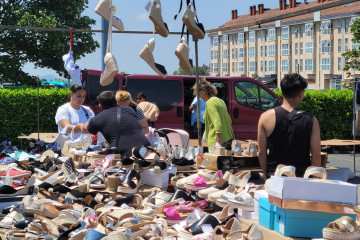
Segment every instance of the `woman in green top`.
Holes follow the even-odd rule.
[[[207,144],[209,147],[215,145],[215,147],[224,147],[227,149],[231,149],[231,144],[234,136],[231,124],[232,124],[231,118],[228,113],[226,105],[224,101],[216,96],[217,95],[217,91],[216,87],[209,82],[204,79],[200,79],[199,84],[199,97],[203,99],[206,103],[205,112],[203,118],[205,122],[205,135]],[[196,83],[193,87],[194,96],[196,96]]]

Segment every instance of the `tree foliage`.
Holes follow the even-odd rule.
[[[343,56],[347,59],[346,64],[343,70],[349,72],[347,73],[348,77],[351,75],[351,69],[360,70],[360,50],[358,46],[359,45],[355,45],[357,47],[353,47],[343,54]],[[356,44],[360,44],[360,19],[356,19],[353,23],[351,27],[351,31],[353,35],[353,40],[352,38],[353,45]]]
[[[4,82],[19,82],[30,85],[34,84],[36,78],[24,72],[22,68],[26,63],[31,62],[37,67],[54,69],[60,76],[67,75],[62,58],[63,55],[69,52],[70,36],[70,32],[52,31],[44,31],[24,30],[8,29],[2,28],[0,31],[0,78]],[[0,25],[41,27],[48,28],[60,28],[91,29],[91,25],[95,24],[95,20],[81,14],[87,8],[88,0],[71,0],[73,1],[61,0],[54,1],[48,0],[0,0]],[[93,33],[73,32],[73,44],[74,58],[79,58],[89,53],[94,52],[97,47],[99,47],[99,43],[93,39]]]
[[[196,68],[194,65],[192,72],[187,72],[183,70],[183,69],[179,67],[178,70],[174,71],[173,74],[176,75],[196,75]],[[206,69],[206,68],[202,66],[200,67],[199,68],[199,75],[202,76],[208,76],[209,74],[209,73]]]

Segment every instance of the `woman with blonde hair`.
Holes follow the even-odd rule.
[[[147,120],[146,120],[144,115],[142,111],[133,100],[132,101],[131,95],[128,91],[119,90],[116,94],[116,101],[118,106],[129,106],[133,108],[136,113],[139,123],[141,127],[141,131],[145,134],[147,134],[149,132]]]
[[[231,149],[231,144],[234,137],[231,118],[228,113],[226,105],[224,101],[216,96],[217,94],[217,88],[205,79],[200,79],[199,84],[199,96],[202,100],[206,102],[206,106],[205,111],[203,118],[205,122],[205,135],[208,147],[214,146],[217,147],[224,147],[227,149]],[[196,83],[193,87],[193,93],[196,97],[197,89]]]

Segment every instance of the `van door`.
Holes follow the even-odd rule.
[[[143,92],[146,96],[148,101],[156,104],[160,111],[160,115],[158,119],[155,123],[156,129],[163,128],[184,129],[184,111],[183,88],[183,83],[182,78],[178,77],[173,77],[171,76],[164,79],[158,76],[142,75],[134,75],[132,76],[128,76],[125,82],[126,88],[131,94],[131,95],[135,102],[136,95],[140,92]]]
[[[237,80],[233,79],[233,86],[232,93],[234,97],[231,98],[231,110],[230,114],[232,118],[234,132],[236,139],[245,140],[251,139],[256,141],[257,137],[257,126],[260,115],[265,111],[272,108],[279,103],[279,100],[273,92],[260,84],[254,80],[250,79],[239,79]]]

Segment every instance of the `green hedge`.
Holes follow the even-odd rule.
[[[304,99],[300,108],[313,114],[318,118],[321,130],[321,137],[323,140],[336,138],[343,139],[351,139],[351,119],[353,92],[344,90],[327,90],[325,91],[306,91]],[[21,134],[29,134],[33,132],[37,132],[37,99],[38,93],[37,89],[28,89],[0,89],[0,140],[10,139],[15,144],[19,143],[17,137]],[[62,89],[53,88],[49,89],[39,89],[40,115],[40,132],[57,132],[57,126],[54,119],[57,108],[68,100],[69,93],[69,89]],[[281,97],[281,91],[274,92]]]
[[[334,139],[352,139],[351,133],[352,107],[353,95],[353,91],[347,90],[328,90],[322,91],[307,90],[305,93],[304,99],[299,109],[312,113],[318,120],[320,125],[321,135],[321,140]],[[278,96],[282,97],[280,89],[275,91]]]
[[[19,88],[15,89],[0,89],[0,141],[8,139],[15,145],[19,143],[17,137],[21,134],[25,134],[27,135],[33,132],[37,132],[38,127],[37,120],[38,93],[37,89],[25,88],[26,89]],[[57,126],[55,123],[55,115],[57,108],[68,100],[69,94],[69,89],[63,89],[51,88],[49,89],[39,89],[40,123],[40,132],[57,132]]]

